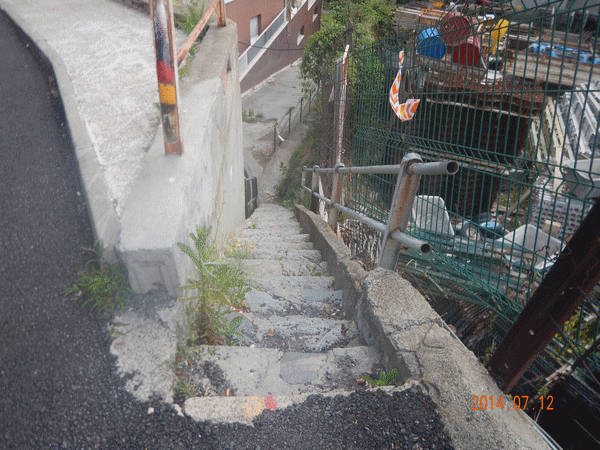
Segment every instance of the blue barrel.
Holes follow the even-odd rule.
[[[446,52],[446,47],[440,35],[439,31],[435,28],[431,27],[420,32],[417,39],[417,52],[424,56],[442,60]]]

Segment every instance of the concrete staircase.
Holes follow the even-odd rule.
[[[351,391],[359,387],[357,380],[363,374],[381,370],[379,353],[372,347],[361,346],[355,323],[346,319],[341,309],[342,292],[333,290],[333,278],[325,275],[328,269],[319,251],[314,250],[308,235],[303,233],[292,212],[276,204],[262,204],[254,213],[235,242],[248,258],[243,261],[245,270],[255,285],[245,298],[250,311],[242,314],[243,320],[238,330],[242,335],[235,346],[203,346],[202,351],[202,364],[211,368],[222,388],[211,390],[213,394],[187,399],[184,405],[185,413],[197,420],[205,420],[248,423],[265,408],[275,409],[301,401],[311,394],[319,393],[332,395]]]

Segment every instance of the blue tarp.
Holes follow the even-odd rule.
[[[578,60],[582,62],[594,64],[600,64],[600,59],[596,58],[594,59],[592,53],[588,52],[579,51],[575,49],[557,45],[532,43],[529,47],[529,51],[536,53],[539,53],[545,56],[549,56],[559,58],[563,58],[571,60]]]

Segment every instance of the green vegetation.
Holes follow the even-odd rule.
[[[178,379],[174,386],[174,390],[176,398],[182,403],[189,398],[198,397],[200,393],[200,387],[189,378],[184,377],[179,379]]]
[[[299,201],[302,170],[303,166],[311,167],[317,163],[317,150],[319,147],[319,139],[321,131],[318,114],[317,112],[308,116],[307,121],[309,128],[302,142],[296,151],[292,155],[288,164],[285,168],[280,166],[283,176],[282,180],[276,187],[277,194],[283,206],[290,208]]]
[[[187,3],[182,8],[184,12],[175,15],[175,25],[184,31],[188,35],[191,33],[204,14],[205,8],[204,3],[195,4],[193,3]],[[202,39],[209,27],[205,25],[193,46],[189,49],[189,55],[193,57],[196,53],[198,44]],[[186,67],[179,69],[179,75],[182,77],[188,74]]]
[[[187,313],[190,320],[190,329],[189,344],[206,344],[210,345],[227,343],[237,335],[236,330],[241,323],[241,317],[228,322],[226,316],[237,310],[242,311],[247,308],[243,299],[249,290],[248,283],[240,267],[217,261],[217,251],[214,245],[209,241],[211,228],[199,228],[195,234],[189,234],[194,244],[193,248],[178,242],[179,249],[190,258],[196,267],[195,278],[190,278],[187,284],[180,287],[181,290],[193,291],[193,296],[180,299],[188,302]]]
[[[353,35],[353,46],[361,46],[386,36],[393,32],[393,23],[392,8],[386,0],[338,0],[329,2],[328,6],[329,14],[323,14],[320,30],[311,35],[304,50],[300,68],[301,78],[310,80],[317,85],[321,83],[328,84],[333,75],[336,59],[343,53],[346,41],[345,32],[348,21],[350,21],[354,30]]]
[[[362,378],[372,386],[386,386],[391,385],[396,378],[398,374],[396,369],[392,369],[387,373],[384,371],[382,371],[379,376],[379,379],[376,380],[365,374],[362,375]]]
[[[253,123],[257,122],[257,118],[254,113],[255,112],[251,109],[247,110],[242,109],[242,118],[243,122],[249,123]]]
[[[82,305],[90,305],[93,310],[97,313],[107,316],[111,314],[117,309],[122,308],[124,300],[131,292],[127,279],[125,269],[120,265],[112,265],[102,261],[102,256],[104,249],[101,242],[95,240],[93,248],[84,248],[83,250],[92,254],[93,258],[86,263],[84,271],[79,272],[78,277],[74,284],[63,292],[62,296],[71,296],[83,300]]]
[[[237,259],[255,259],[256,256],[253,250],[254,246],[250,244],[246,241],[243,241],[237,238],[232,241],[229,247],[226,252],[226,256],[230,258]]]
[[[324,275],[318,270],[318,266],[314,265],[313,266],[307,265],[306,264],[306,268],[309,274],[309,276],[315,276],[319,277]]]
[[[259,121],[265,122],[264,121],[264,114],[260,112],[255,113],[253,109],[250,109],[246,110],[242,109],[242,121],[248,123],[255,123]],[[275,120],[276,122],[276,119],[269,119],[271,120]]]
[[[205,7],[203,3],[197,4],[189,3],[185,4],[183,8],[184,12],[179,14],[176,14],[175,18],[175,22],[176,26],[183,30],[187,34],[189,35],[200,20],[204,14]],[[201,36],[205,33],[206,27],[202,31]]]

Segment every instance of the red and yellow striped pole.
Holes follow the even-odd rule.
[[[150,0],[150,9],[153,26],[156,57],[156,64],[161,113],[165,150],[165,154],[183,154],[183,149],[180,127],[180,122],[178,106],[178,75],[174,47],[174,20],[172,4],[172,0]]]

